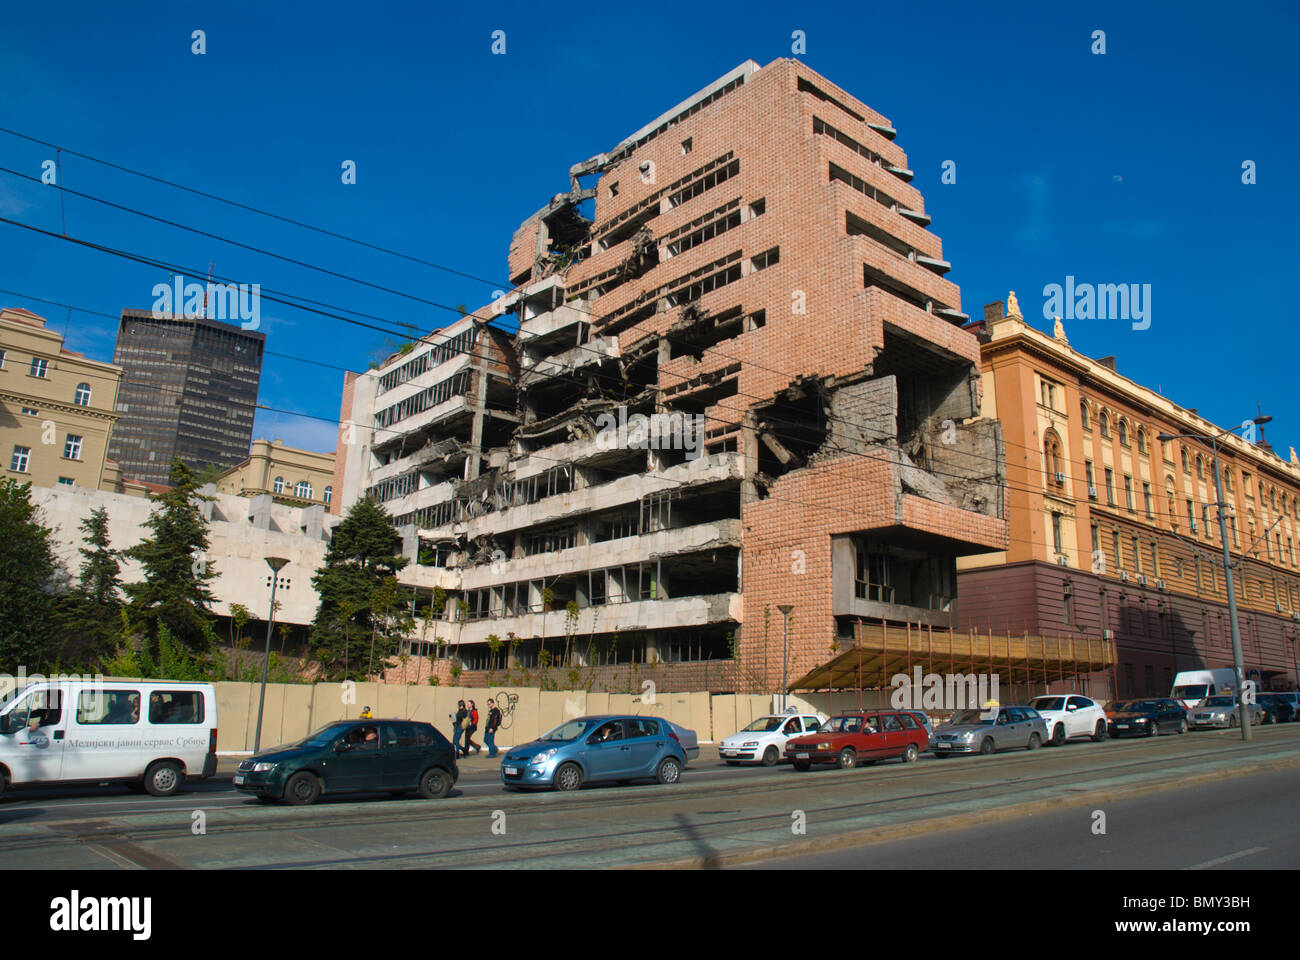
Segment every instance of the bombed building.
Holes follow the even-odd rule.
[[[345,386],[336,480],[343,506],[370,495],[393,515],[412,561],[402,578],[443,607],[412,641],[407,671],[553,670],[623,677],[651,668],[663,689],[769,690],[831,658],[866,623],[945,629],[956,623],[956,557],[1005,549],[1004,454],[999,424],[980,416],[979,350],[919,193],[890,121],[796,60],[745,62],[609,149],[570,168],[565,187],[515,231],[508,255],[512,292],[426,337]]]

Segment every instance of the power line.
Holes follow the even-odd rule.
[[[496,287],[511,287],[510,283],[490,280],[483,278],[340,233],[316,226],[175,182],[87,154],[78,152],[7,128],[0,128],[0,132],[123,172],[272,219],[442,271],[451,274]]]

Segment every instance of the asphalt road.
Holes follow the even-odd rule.
[[[1073,743],[1057,748],[910,764],[888,762],[854,770],[728,767],[707,756],[688,767],[680,784],[589,787],[575,794],[515,794],[502,791],[493,762],[471,759],[451,797],[438,801],[383,796],[327,799],[309,808],[260,804],[224,782],[196,785],[171,798],[144,797],[115,787],[14,792],[0,799],[0,864],[10,868],[119,869],[167,867],[256,869],[478,867],[515,868],[646,866],[672,862],[695,866],[720,866],[737,858],[806,855],[808,843],[837,847],[864,840],[908,836],[898,847],[938,852],[945,828],[979,816],[981,836],[1013,825],[996,823],[1036,803],[1055,845],[1077,832],[1082,807],[1058,821],[1053,819],[1060,804],[1105,806],[1125,791],[1152,789],[1162,782],[1185,777],[1224,777],[1244,764],[1300,764],[1300,724],[1260,729],[1253,744],[1244,747],[1234,734],[1213,732],[1139,740]],[[1106,840],[1078,851],[1099,860]],[[1190,833],[1201,829],[1195,817],[1179,822]],[[995,865],[970,856],[960,866]],[[949,853],[942,865],[957,865]]]
[[[820,854],[781,859],[744,867],[800,870],[1013,869],[1177,870],[1288,869],[1300,868],[1300,828],[1295,815],[1300,789],[1300,767],[1254,774],[1100,803],[1106,833],[1094,833],[1094,823],[1101,823],[1090,806],[1078,806],[1000,823],[947,831]]]

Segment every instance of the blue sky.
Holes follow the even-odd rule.
[[[1267,436],[1281,452],[1300,441],[1288,283],[1298,257],[1296,7],[1283,4],[969,4],[550,6],[545,5],[309,4],[143,2],[121,6],[72,0],[55,5],[8,5],[0,14],[0,126],[498,282],[473,281],[274,222],[75,158],[64,158],[64,185],[430,300],[477,307],[504,285],[511,231],[567,184],[567,167],[605,149],[748,57],[764,64],[790,53],[794,30],[806,33],[805,62],[892,119],[970,315],[1015,288],[1026,316],[1041,318],[1044,285],[1066,281],[1152,284],[1152,326],[1142,331],[1119,319],[1067,322],[1071,344],[1092,356],[1118,355],[1119,371],[1226,426],[1255,413],[1257,401],[1275,419]],[[67,233],[151,257],[298,294],[428,330],[454,316],[423,303],[332,278],[67,196]],[[115,315],[124,307],[148,308],[167,273],[0,223],[0,288]],[[385,335],[263,301],[261,318],[270,351],[359,370],[384,346]],[[342,373],[271,355],[263,366],[262,404],[337,420]],[[115,321],[0,292],[0,303],[31,308],[68,333],[69,348],[111,360]],[[0,172],[0,216],[60,231],[61,211],[56,191]],[[256,433],[315,449],[333,449],[336,427],[321,421],[259,411]],[[53,150],[0,133],[0,166],[36,177]],[[493,30],[506,31],[506,55],[490,53]],[[206,31],[207,54],[190,53],[195,29]],[[340,182],[344,160],[357,163],[357,184]],[[1106,55],[1091,53],[1093,30],[1105,30]],[[1244,160],[1255,161],[1258,183],[1242,184]],[[947,160],[956,163],[956,184],[939,182]]]

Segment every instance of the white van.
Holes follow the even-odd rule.
[[[204,779],[214,775],[217,761],[217,719],[215,690],[211,683],[54,678],[39,680],[10,693],[0,704],[0,792],[11,786],[60,783],[122,781],[156,796],[172,795],[186,778]]]
[[[1180,672],[1175,676],[1170,696],[1183,701],[1189,709],[1201,706],[1208,697],[1222,694],[1227,696],[1236,692],[1236,674],[1234,669],[1224,668]]]

